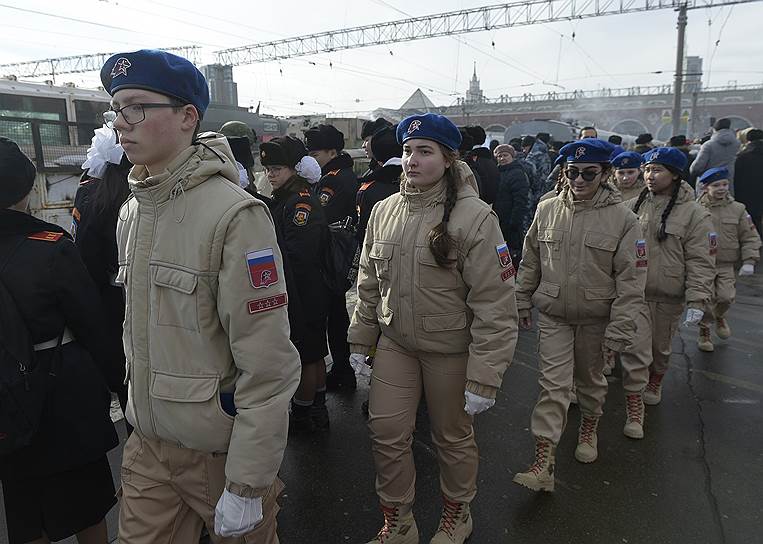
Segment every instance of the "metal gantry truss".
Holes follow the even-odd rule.
[[[438,37],[560,21],[629,13],[679,8],[685,4],[688,9],[708,8],[753,2],[759,0],[530,0],[468,9],[393,21],[301,36],[222,50],[215,52],[218,63],[226,65],[244,65],[329,52]]]
[[[97,53],[94,54],[62,57],[5,64],[0,64],[0,74],[6,75],[13,75],[17,77],[31,77],[54,76],[63,74],[99,71],[108,58],[116,53]],[[196,63],[200,61],[199,46],[184,46],[180,47],[165,48],[161,49],[182,56]]]

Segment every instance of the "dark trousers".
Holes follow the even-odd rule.
[[[327,331],[330,351],[333,362],[333,369],[349,368],[349,345],[347,341],[347,335],[350,322],[346,306],[346,300],[344,294],[337,295],[332,293],[329,302],[328,320]]]

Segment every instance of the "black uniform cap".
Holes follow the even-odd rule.
[[[396,135],[397,125],[383,128],[372,135],[371,148],[374,158],[382,165],[390,159],[394,157],[402,157],[402,146],[397,141]]]
[[[361,134],[361,139],[364,140],[384,128],[393,126],[391,125],[393,124],[382,117],[380,117],[375,120],[369,120],[365,121],[362,125]]]
[[[480,126],[467,126],[466,129],[467,133],[472,137],[473,141],[473,145],[482,145],[485,141],[487,137],[484,129]]]
[[[286,136],[273,139],[260,145],[260,158],[262,166],[287,166],[293,169],[301,159],[307,155],[307,151],[303,142],[290,136]]]
[[[324,124],[319,124],[318,126],[308,129],[305,133],[306,146],[309,151],[328,150],[333,149],[338,152],[344,149],[345,141],[344,134],[332,125]]]
[[[23,153],[15,142],[0,136],[0,209],[4,209],[18,203],[28,195],[33,186],[36,174],[35,167],[29,158]]]

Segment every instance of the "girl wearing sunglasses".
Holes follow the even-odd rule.
[[[561,174],[558,194],[540,202],[533,222],[527,234],[518,278],[517,303],[522,328],[529,329],[532,325],[531,309],[538,308],[539,347],[541,378],[541,391],[531,417],[531,430],[536,442],[535,459],[527,471],[516,475],[513,481],[534,490],[553,491],[555,450],[566,425],[573,379],[577,386],[577,397],[582,416],[574,458],[587,464],[597,459],[597,427],[607,391],[607,382],[603,375],[604,363],[632,342],[635,332],[631,317],[643,303],[646,261],[639,258],[641,231],[636,217],[622,205],[620,193],[607,182],[612,145],[597,139],[585,139],[566,145],[561,150]]]

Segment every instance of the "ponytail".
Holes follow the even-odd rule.
[[[451,161],[451,166],[447,168],[444,175],[446,182],[446,198],[444,204],[444,209],[441,223],[434,227],[430,232],[428,236],[429,248],[433,255],[439,267],[447,268],[453,261],[448,256],[455,243],[454,239],[448,234],[447,227],[451,213],[456,204],[458,191],[460,180],[456,178],[455,170],[455,162],[458,157],[456,153],[448,149],[441,146],[442,151],[446,159]]]

